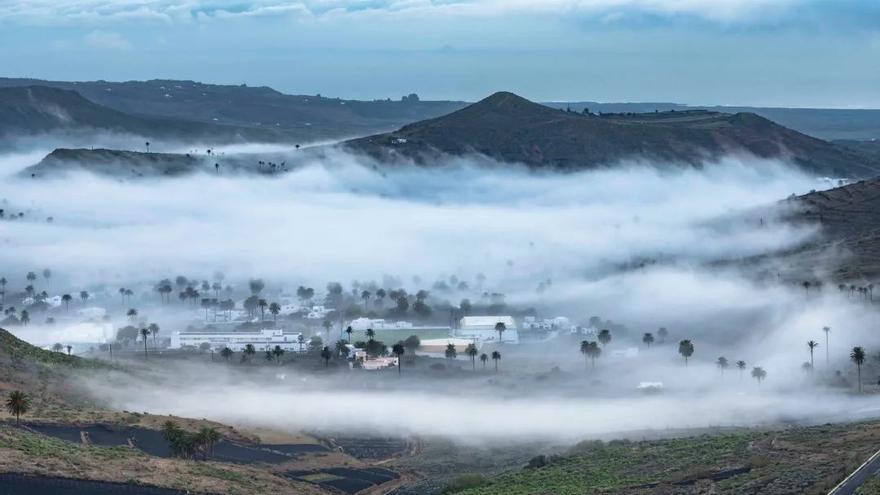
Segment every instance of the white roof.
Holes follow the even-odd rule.
[[[495,325],[500,322],[504,323],[509,328],[515,326],[515,322],[512,316],[466,316],[461,319],[461,326],[490,326],[494,328]]]

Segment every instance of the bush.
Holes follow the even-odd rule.
[[[464,474],[453,479],[441,492],[443,494],[451,494],[470,489],[479,488],[491,483],[479,474]]]

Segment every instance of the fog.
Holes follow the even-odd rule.
[[[848,371],[846,348],[876,345],[874,310],[830,289],[812,294],[774,277],[760,276],[738,262],[744,258],[791,249],[819,234],[813,229],[784,223],[785,197],[827,187],[828,180],[809,176],[781,162],[732,157],[696,168],[640,163],[577,173],[538,173],[518,166],[457,158],[433,166],[383,166],[365,158],[332,151],[322,159],[303,159],[293,171],[272,176],[199,174],[171,179],[122,180],[76,171],[52,180],[19,179],[15,174],[41,157],[39,150],[0,155],[5,211],[26,213],[22,219],[0,222],[0,273],[21,286],[26,271],[51,267],[57,290],[104,286],[140,286],[144,292],[136,301],[170,333],[199,318],[199,310],[159,307],[149,289],[156,280],[181,274],[206,279],[217,269],[241,288],[248,278],[261,277],[276,291],[307,284],[322,288],[326,282],[377,281],[391,275],[412,292],[453,274],[473,287],[449,297],[478,297],[482,290],[503,293],[511,308],[533,308],[542,317],[564,315],[579,323],[596,314],[627,327],[614,335],[616,349],[639,347],[642,333],[669,327],[669,341],[624,359],[604,355],[597,370],[588,370],[574,339],[504,348],[501,373],[473,373],[464,359],[452,375],[382,373],[376,379],[344,370],[327,373],[209,363],[164,365],[144,378],[135,373],[85,379],[79,384],[114,408],[210,418],[237,424],[328,431],[437,435],[468,441],[544,438],[566,442],[644,430],[833,421],[877,416],[877,407],[831,385],[834,370]],[[15,332],[45,346],[54,341],[95,342],[112,336],[113,325],[77,323],[33,326]],[[823,386],[812,387],[800,364],[810,359],[805,344],[810,339],[822,342],[815,369]],[[296,153],[283,147],[256,144],[222,149],[222,153]],[[749,363],[741,378],[734,366],[722,375],[713,363],[721,355]],[[697,351],[686,368],[677,352],[678,340],[693,339]],[[637,391],[641,382],[663,382],[663,394],[645,395]],[[829,364],[825,364],[822,326],[832,326]],[[748,376],[752,366],[763,366],[770,376],[760,385]],[[109,319],[117,327],[126,322],[118,312]],[[476,287],[477,274],[485,274],[485,287]]]

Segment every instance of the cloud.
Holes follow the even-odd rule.
[[[333,0],[309,0],[293,1],[265,0],[245,2],[217,0],[205,2],[181,0],[160,0],[156,1],[136,0],[115,1],[101,0],[39,0],[25,3],[17,2],[0,3],[0,20],[39,20],[43,22],[145,20],[159,20],[165,22],[197,19],[264,16],[307,16],[312,17],[357,15],[362,13],[432,15],[440,14],[486,16],[501,14],[521,14],[542,13],[554,15],[579,15],[594,16],[598,19],[609,19],[628,13],[668,16],[690,16],[716,22],[755,21],[770,15],[789,12],[814,0],[635,0],[357,0],[353,1]]]
[[[101,50],[128,50],[132,48],[131,43],[124,37],[118,33],[96,30],[84,35],[83,42],[86,47]]]

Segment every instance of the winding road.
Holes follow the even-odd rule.
[[[866,461],[839,484],[830,491],[827,495],[853,495],[860,486],[873,476],[880,472],[880,451],[877,451]]]

